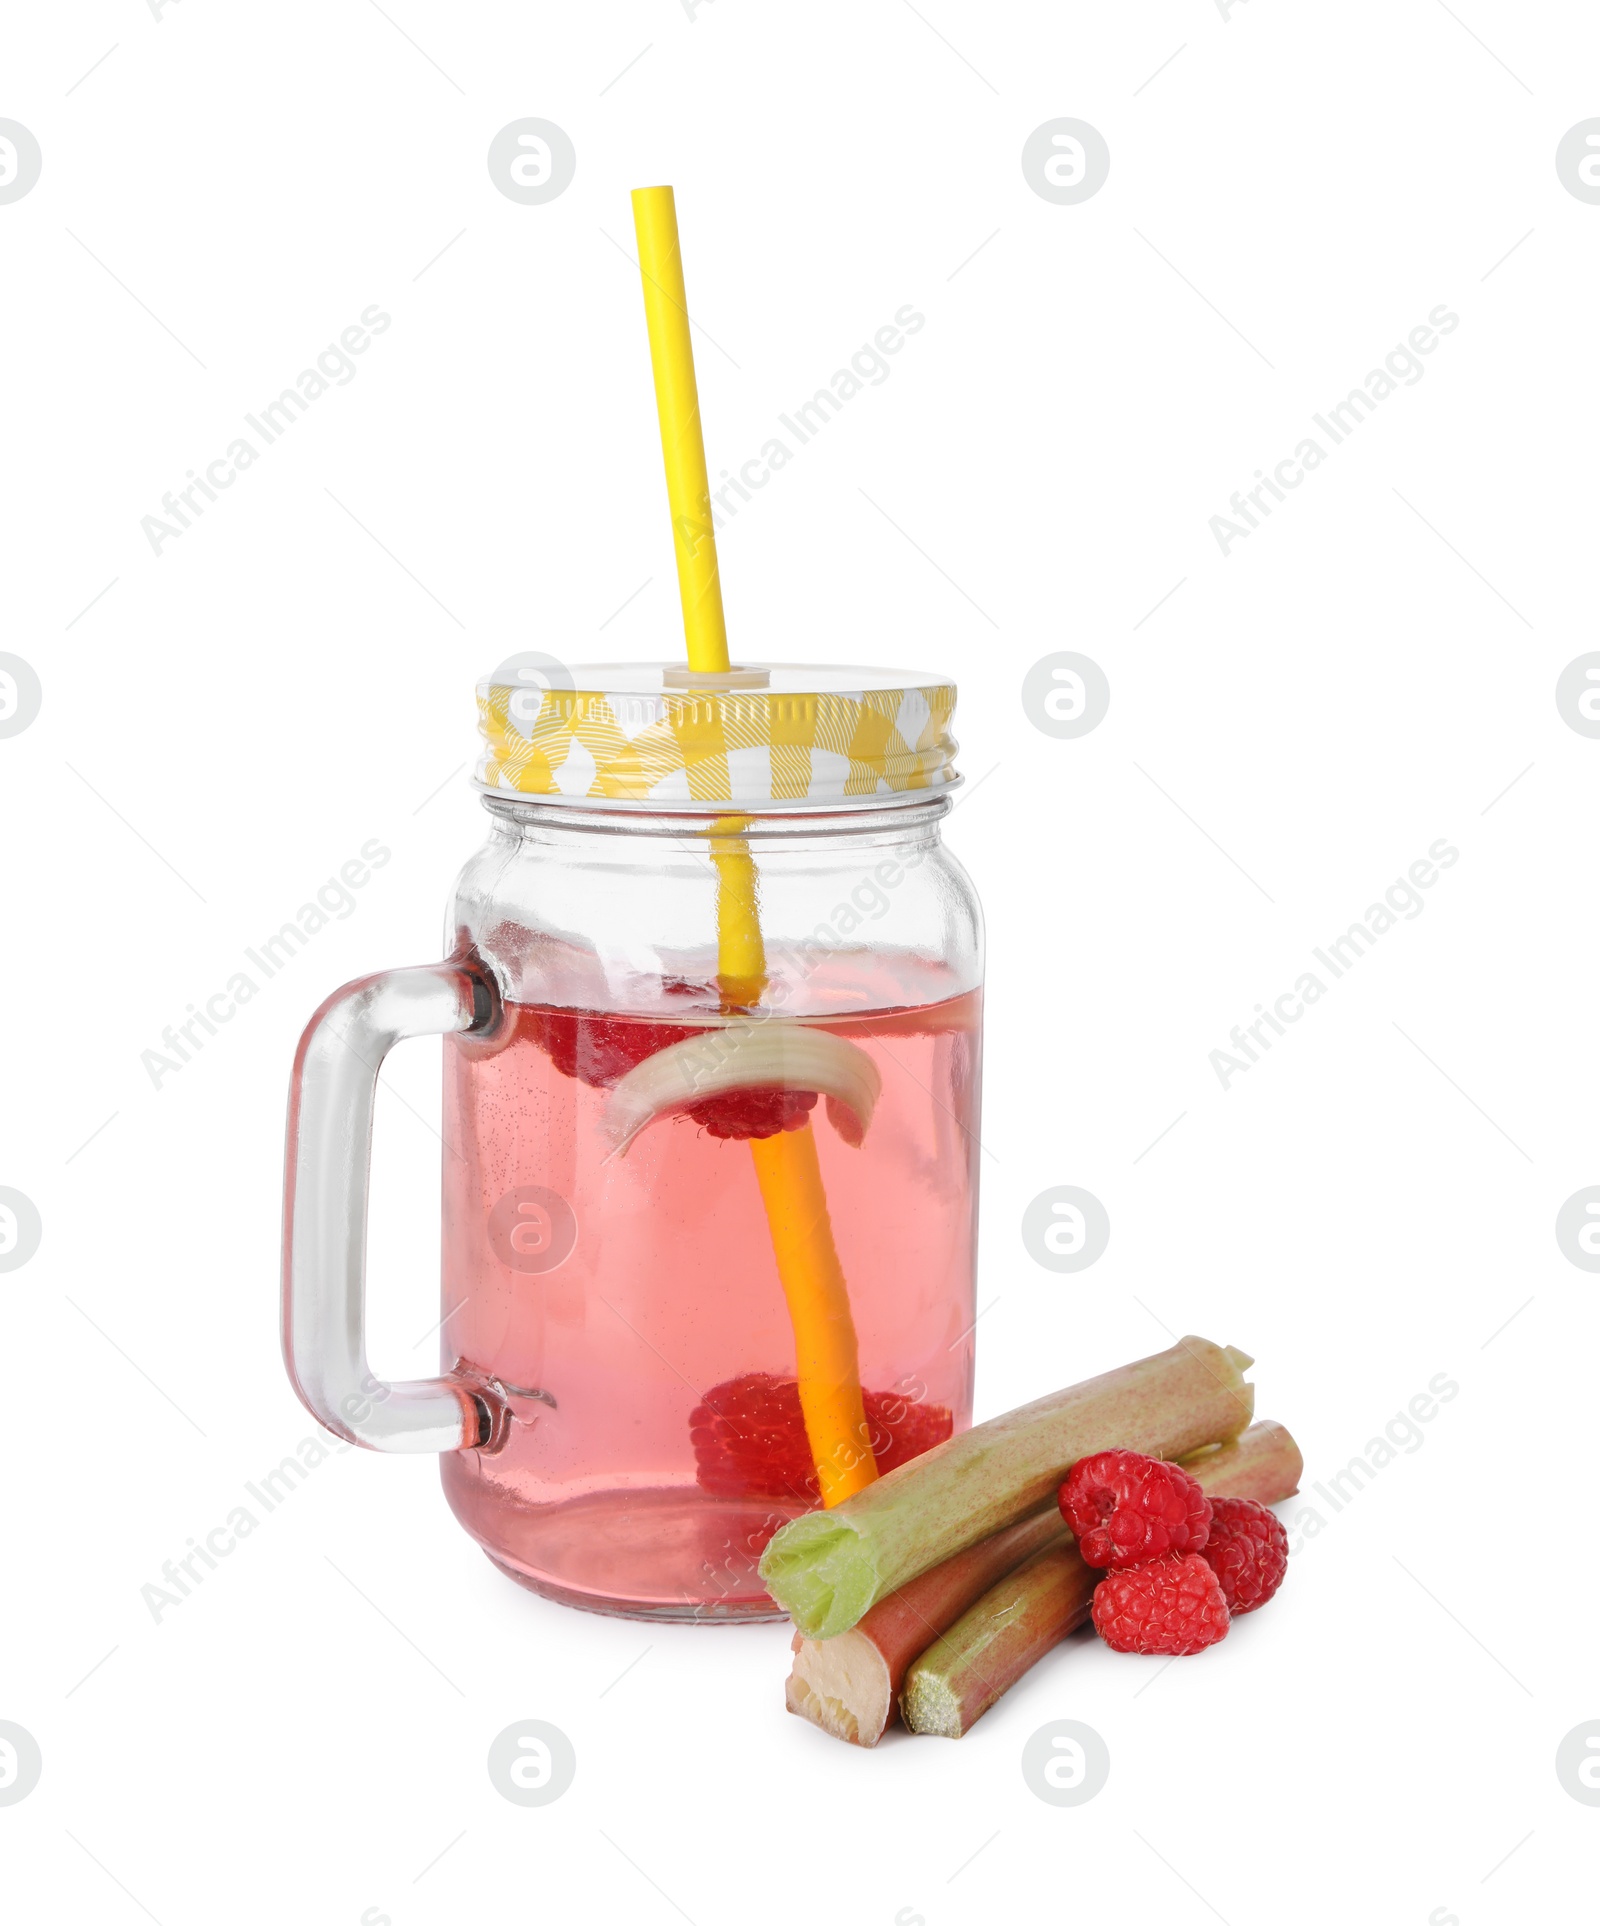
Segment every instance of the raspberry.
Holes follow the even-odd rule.
[[[1129,1451],[1111,1449],[1074,1463],[1058,1494],[1061,1513],[1076,1535],[1081,1556],[1091,1567],[1118,1569],[1131,1567],[1165,1555],[1197,1552],[1206,1542],[1212,1507],[1198,1482],[1178,1466]]]
[[[1266,1506],[1246,1498],[1221,1498],[1213,1500],[1211,1530],[1201,1554],[1215,1572],[1230,1613],[1235,1616],[1257,1609],[1273,1596],[1285,1576],[1288,1554],[1287,1533],[1279,1520]]]
[[[592,1086],[608,1087],[640,1062],[664,1048],[701,1032],[676,1024],[661,1024],[635,1019],[608,1017],[585,1011],[529,1006],[522,1006],[522,1024],[527,1034],[548,1053],[558,1072]]]
[[[820,1494],[795,1380],[753,1372],[711,1387],[691,1414],[690,1425],[700,1487],[720,1495],[753,1496],[818,1503]],[[951,1411],[941,1405],[914,1404],[899,1393],[865,1391],[862,1398],[878,1471],[884,1473],[918,1456],[952,1435]]]
[[[817,1092],[789,1089],[782,1086],[764,1086],[739,1089],[689,1105],[685,1114],[715,1138],[739,1140],[767,1137],[804,1126],[817,1100]]]
[[[1216,1574],[1201,1554],[1192,1552],[1181,1555],[1168,1555],[1135,1567],[1110,1572],[1097,1584],[1092,1605],[1092,1620],[1102,1639],[1115,1650],[1150,1655],[1192,1655],[1221,1640],[1230,1628],[1229,1610]]]

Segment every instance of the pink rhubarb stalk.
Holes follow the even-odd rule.
[[[1065,1536],[1067,1530],[1054,1506],[957,1554],[913,1580],[872,1607],[854,1628],[826,1641],[794,1635],[792,1673],[786,1683],[786,1707],[832,1735],[861,1746],[876,1745],[891,1718],[907,1667],[996,1581],[1042,1547]]]

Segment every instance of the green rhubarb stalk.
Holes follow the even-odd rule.
[[[1170,1458],[1234,1438],[1251,1422],[1254,1389],[1242,1377],[1251,1360],[1240,1351],[1187,1336],[1169,1350],[1060,1391],[964,1432],[884,1476],[831,1510],[802,1515],[773,1537],[759,1567],[768,1591],[807,1637],[826,1640],[852,1628],[871,1607],[913,1578],[1044,1507],[1072,1462],[1101,1449],[1122,1448]]]
[[[1089,1616],[1094,1591],[1104,1573],[1085,1564],[1064,1526],[1062,1541],[1047,1546],[1001,1579],[918,1658],[906,1672],[899,1705],[906,1724],[914,1733],[958,1738],[1043,1656]],[[1249,1497],[1272,1504],[1294,1494],[1303,1468],[1301,1454],[1286,1428],[1265,1421],[1250,1428],[1233,1443],[1193,1455],[1183,1461],[1211,1497]]]
[[[1056,1504],[971,1547],[920,1575],[873,1606],[852,1629],[825,1641],[794,1634],[792,1672],[786,1683],[786,1707],[832,1735],[866,1748],[877,1744],[892,1716],[905,1673],[914,1660],[1000,1578],[1045,1545],[1068,1534]]]

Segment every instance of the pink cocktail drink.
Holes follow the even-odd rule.
[[[593,1609],[656,1617],[776,1617],[754,1567],[772,1531],[818,1501],[796,1387],[795,1342],[747,1138],[790,1127],[813,1131],[835,1244],[848,1285],[870,1433],[880,1471],[905,1461],[971,1421],[980,992],[937,996],[937,977],[923,971],[918,1002],[871,1008],[882,982],[865,983],[850,1013],[780,1020],[825,1030],[866,1052],[882,1085],[860,1146],[813,1093],[777,1087],[735,1090],[657,1117],[619,1152],[606,1111],[619,1078],[659,1051],[709,1028],[705,1014],[676,1014],[669,983],[649,1017],[510,1001],[493,1036],[446,1041],[442,1353],[446,1364],[492,1387],[511,1414],[499,1449],[446,1454],[440,1464],[453,1511],[503,1570],[540,1593]]]

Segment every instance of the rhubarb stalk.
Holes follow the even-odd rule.
[[[853,1628],[831,1639],[817,1640],[794,1634],[792,1672],[786,1684],[786,1707],[834,1736],[865,1747],[875,1746],[890,1720],[907,1668],[998,1579],[1043,1547],[1067,1535],[1059,1511],[1053,1506],[971,1547],[917,1577],[873,1606]]]
[[[1253,1389],[1242,1377],[1251,1360],[1238,1350],[1188,1336],[1169,1350],[1076,1385],[968,1430],[875,1481],[831,1510],[795,1518],[772,1539],[761,1561],[760,1574],[770,1593],[807,1637],[826,1640],[848,1630],[875,1604],[921,1573],[1043,1508],[1074,1461],[1099,1449],[1122,1448],[1172,1458],[1238,1437],[1252,1417]]]
[[[908,1668],[900,1698],[902,1716],[912,1732],[958,1738],[1052,1647],[1088,1618],[1095,1588],[1105,1573],[1086,1565],[1063,1525],[1062,1536],[1001,1578]],[[1272,1504],[1294,1494],[1303,1467],[1301,1455],[1287,1429],[1265,1421],[1250,1428],[1232,1444],[1194,1454],[1183,1462],[1211,1497],[1245,1497]]]

